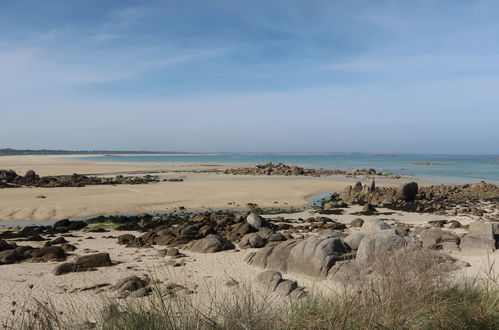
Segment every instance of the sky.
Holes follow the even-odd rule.
[[[69,1],[63,0],[0,0],[0,147],[84,150],[106,150],[284,152],[382,152],[499,154],[499,1],[491,0],[265,0],[242,1],[234,0],[152,0],[148,1],[108,0]]]

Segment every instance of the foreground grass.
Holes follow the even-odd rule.
[[[107,306],[94,316],[95,324],[84,320],[64,319],[54,310],[41,304],[35,317],[30,317],[9,327],[17,329],[86,329],[93,328],[106,330],[137,329],[149,330],[158,329],[372,329],[499,329],[499,289],[496,275],[491,273],[479,279],[455,281],[450,274],[451,269],[436,252],[421,250],[401,250],[377,261],[368,269],[352,269],[340,290],[324,292],[314,291],[303,298],[294,300],[260,295],[250,288],[240,287],[220,299],[212,299],[210,306],[201,306],[194,304],[195,295],[171,297],[163,295],[159,286],[154,288],[154,294],[144,299],[127,299],[119,301],[110,301]]]

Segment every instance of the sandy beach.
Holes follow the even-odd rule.
[[[278,176],[228,175],[217,172],[237,165],[205,165],[170,163],[117,163],[76,160],[66,156],[0,156],[0,169],[12,169],[21,174],[31,169],[42,175],[97,174],[101,176],[130,175],[143,175],[150,172],[159,176],[161,182],[144,184],[92,185],[81,187],[41,188],[29,187],[0,189],[0,222],[4,228],[26,223],[114,214],[136,214],[174,211],[183,207],[185,211],[222,210],[230,209],[249,210],[248,202],[264,208],[310,207],[309,197],[326,193],[339,192],[359,180],[367,185],[370,178],[349,178],[338,176],[313,177],[309,176]],[[117,296],[110,287],[127,276],[151,277],[161,285],[172,283],[183,286],[189,297],[196,306],[206,306],[244,292],[245,288],[253,288],[257,276],[262,270],[245,262],[247,255],[260,249],[239,247],[215,253],[198,253],[179,247],[179,252],[187,255],[179,260],[183,263],[173,267],[170,262],[176,259],[157,255],[165,246],[156,245],[145,248],[118,246],[116,237],[126,234],[141,236],[144,232],[111,229],[101,233],[91,232],[85,229],[61,235],[77,250],[69,253],[66,260],[73,261],[79,256],[107,252],[114,265],[97,268],[93,271],[77,272],[56,276],[53,269],[62,263],[58,261],[39,262],[25,261],[1,266],[0,303],[0,318],[15,323],[37,308],[37,303],[48,306],[61,315],[76,315],[80,318],[95,321],[99,311]],[[433,228],[432,221],[459,222],[462,227],[442,230],[461,237],[467,233],[466,227],[482,218],[478,215],[468,214],[448,215],[398,211],[378,207],[376,213],[360,215],[363,221],[383,221],[391,228]],[[497,252],[488,253],[453,250],[444,252],[461,262],[469,265],[454,272],[452,276],[456,279],[472,279],[486,276],[487,272],[499,273],[499,256]],[[344,236],[361,230],[352,226],[364,209],[359,205],[350,205],[337,214],[327,214],[328,220],[345,225],[345,233],[329,230],[311,230],[298,235],[299,239],[330,234]],[[294,280],[311,292],[332,292],[340,289],[338,283],[297,272],[282,274],[287,279]],[[296,213],[263,215],[271,224],[276,219],[284,219],[314,228],[305,219],[318,216],[311,208]],[[393,180],[381,178],[377,182],[377,187],[398,187],[407,179]],[[19,246],[43,247],[46,241],[26,240],[11,240]],[[162,179],[184,179],[180,182],[162,181]],[[49,235],[46,239],[52,239],[57,235]],[[226,283],[239,283],[234,286]]]
[[[174,267],[167,265],[170,258],[158,256],[158,251],[165,247],[159,246],[148,248],[128,248],[116,243],[116,237],[125,234],[141,235],[141,232],[112,230],[104,233],[76,232],[74,237],[65,237],[69,242],[77,247],[74,255],[108,252],[115,266],[98,268],[94,271],[72,273],[55,277],[52,270],[60,263],[56,262],[33,263],[28,262],[2,266],[2,283],[0,287],[0,318],[13,320],[22,316],[21,312],[34,309],[36,301],[48,303],[59,313],[66,315],[78,313],[81,318],[93,320],[98,310],[115,298],[116,293],[110,290],[110,286],[123,278],[134,275],[151,277],[164,284],[173,282],[184,286],[195,292],[190,298],[199,306],[210,306],[214,299],[220,302],[235,293],[246,294],[244,290],[255,289],[254,280],[261,270],[247,264],[244,260],[248,254],[259,249],[231,250],[208,254],[179,250],[188,256],[182,259],[186,266]],[[499,254],[467,253],[452,250],[451,255],[460,260],[470,263],[470,267],[463,268],[454,274],[457,279],[471,279],[484,276],[492,269],[497,275],[499,271]],[[318,292],[326,292],[338,289],[338,283],[296,273],[289,273],[284,276],[298,281],[299,285]],[[398,222],[418,226],[424,226],[438,217],[430,214],[416,214],[404,212],[397,212],[390,215],[387,222],[392,225]],[[360,211],[362,207],[351,207],[347,214],[334,216],[335,220],[347,224],[359,216],[351,214]],[[267,216],[269,219],[283,216],[289,219],[307,218],[315,215],[309,211],[298,213]],[[464,225],[474,221],[477,217],[446,217],[439,216],[438,219],[457,219]],[[17,242],[24,245],[43,246],[43,242]],[[240,285],[234,287],[226,285],[227,281],[236,280]],[[364,219],[381,218],[378,216],[363,216]],[[103,284],[108,284],[101,288],[89,289]],[[390,212],[386,208],[379,212]],[[460,234],[465,230],[457,230]]]
[[[0,221],[40,221],[87,217],[104,214],[133,214],[147,212],[166,212],[175,210],[182,206],[190,211],[210,209],[245,208],[247,203],[253,203],[261,207],[301,207],[309,205],[308,197],[324,193],[339,192],[356,180],[342,177],[322,177],[246,176],[222,175],[214,173],[196,173],[196,171],[221,170],[231,166],[236,168],[239,164],[212,166],[180,163],[118,163],[96,162],[72,159],[67,156],[0,156],[0,169],[12,169],[23,175],[27,170],[33,170],[41,175],[69,175],[74,173],[83,174],[115,175],[125,173],[155,172],[161,179],[170,178],[183,178],[185,182],[166,182],[137,185],[96,186],[53,188],[30,188],[0,189]],[[41,195],[47,198],[36,199]],[[386,182],[379,185],[391,184]]]

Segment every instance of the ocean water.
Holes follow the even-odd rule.
[[[77,158],[84,160],[116,162],[171,162],[209,164],[225,164],[229,163],[250,164],[260,164],[268,162],[281,163],[301,166],[309,168],[340,169],[344,170],[362,168],[373,168],[379,171],[409,176],[414,176],[438,182],[470,183],[484,180],[490,182],[499,183],[499,155],[412,155],[408,154],[392,155],[352,154],[306,154],[264,153],[260,154],[252,153],[222,153],[218,154],[188,154],[166,155],[133,155],[129,156],[113,155]],[[449,164],[447,165],[421,165],[413,163],[426,161]]]

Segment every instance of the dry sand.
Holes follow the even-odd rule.
[[[244,288],[251,287],[257,274],[263,270],[244,263],[244,257],[249,253],[258,249],[232,250],[209,254],[202,254],[180,250],[187,255],[185,266],[173,268],[165,265],[169,258],[158,257],[158,250],[166,248],[161,246],[150,248],[127,248],[118,244],[115,238],[103,238],[110,235],[115,236],[127,233],[139,235],[139,232],[112,231],[105,233],[88,233],[81,231],[72,233],[79,237],[65,237],[69,242],[77,246],[76,255],[107,251],[116,265],[99,268],[95,271],[74,273],[59,276],[55,276],[52,271],[58,262],[36,263],[27,262],[1,266],[0,297],[0,319],[14,319],[21,315],[21,311],[32,310],[37,301],[51,304],[57,312],[61,312],[65,315],[77,313],[82,317],[93,319],[96,311],[111,301],[115,295],[109,288],[81,291],[79,289],[104,283],[113,284],[125,277],[133,275],[148,275],[164,283],[172,282],[183,285],[196,292],[189,297],[198,305],[207,306],[215,301],[224,299],[232,293],[245,294]],[[472,266],[463,269],[456,274],[457,278],[465,277],[472,278],[483,275],[491,265],[497,275],[499,270],[499,253],[493,253],[489,255],[452,252],[453,257],[469,262]],[[361,216],[365,218],[381,218],[392,224],[396,221],[418,225],[424,225],[430,220],[451,218],[447,217],[401,212],[397,212],[387,216]],[[328,280],[322,280],[295,273],[284,274],[284,278],[297,280],[300,285],[312,290],[326,292],[337,289],[338,285]],[[348,209],[345,215],[330,216],[341,222],[348,223],[357,216],[350,213],[359,211],[360,207],[355,206]],[[309,210],[301,213],[285,215],[287,219],[312,216]],[[232,278],[240,283],[240,287],[230,287],[225,284]],[[475,219],[467,216],[458,218],[464,225]],[[41,246],[44,242],[18,242],[18,244]],[[148,298],[127,298],[131,299],[142,299],[145,303]],[[390,210],[380,209],[382,213]]]
[[[97,173],[110,175],[123,172],[158,171],[161,178],[184,178],[184,182],[166,182],[136,185],[116,185],[89,186],[78,188],[24,188],[0,189],[0,222],[58,220],[66,218],[78,218],[106,214],[133,214],[147,212],[165,212],[174,210],[181,206],[189,210],[243,208],[249,203],[254,203],[261,207],[300,207],[308,205],[307,197],[323,193],[341,191],[354,180],[337,177],[325,177],[243,176],[225,175],[213,173],[196,173],[191,171],[219,168],[224,166],[204,166],[189,164],[172,164],[98,163],[71,159],[66,156],[0,156],[0,169],[14,169],[20,174],[31,168],[41,175],[71,174],[76,173],[82,174]],[[41,195],[46,199],[35,198]]]

